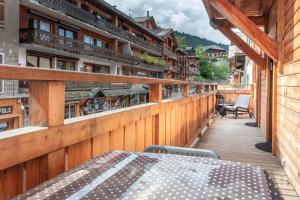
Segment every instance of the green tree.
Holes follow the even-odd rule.
[[[196,54],[197,58],[199,61],[200,69],[201,73],[201,77],[198,78],[198,80],[203,80],[203,79],[220,81],[223,80],[228,80],[229,67],[227,62],[225,61],[227,60],[219,60],[215,58],[211,58],[206,55],[205,50],[202,46],[198,46],[196,49]]]
[[[196,56],[199,61],[199,62],[201,73],[202,78],[207,79],[213,80],[211,79],[213,79],[212,75],[213,75],[212,67],[212,63],[208,56],[205,53],[205,51],[203,47],[202,46],[198,46],[195,50],[196,52]]]
[[[179,48],[183,48],[187,46],[187,42],[186,37],[182,36],[176,36],[176,38],[178,45]]]

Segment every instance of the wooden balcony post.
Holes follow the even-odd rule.
[[[150,85],[149,96],[149,102],[156,103],[160,103],[162,100],[162,84],[152,84]]]
[[[29,117],[31,126],[55,126],[64,124],[64,119],[65,97],[65,82],[59,81],[29,81]]]
[[[185,85],[181,85],[182,91],[183,91],[183,95],[184,97],[188,97],[189,95],[189,85],[187,84]]]

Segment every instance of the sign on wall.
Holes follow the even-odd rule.
[[[5,107],[0,107],[0,115],[2,115],[11,114],[13,111],[13,107],[11,106],[3,106]]]

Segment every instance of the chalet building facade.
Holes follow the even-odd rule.
[[[199,61],[196,56],[196,52],[194,48],[192,47],[187,47],[183,48],[179,48],[177,51],[177,55],[178,55],[177,59],[177,63],[178,69],[179,79],[184,80],[195,81],[196,79],[200,74],[199,63],[200,65]]]
[[[219,58],[225,58],[227,57],[227,53],[226,50],[216,45],[212,45],[210,46],[206,46],[205,49],[206,54],[210,57]]]
[[[170,28],[162,28],[157,25],[153,16],[150,16],[149,10],[146,17],[137,17],[133,19],[154,33],[158,36],[164,41],[163,50],[163,54],[162,56],[164,60],[165,66],[164,74],[164,78],[187,80],[194,81],[196,77],[200,75],[199,64],[197,57],[196,59],[195,49],[192,47],[179,48],[174,31]]]
[[[157,25],[155,20],[153,16],[150,16],[149,10],[146,17],[137,17],[133,19],[155,34],[160,38],[163,40],[163,46],[162,57],[165,65],[164,72],[164,78],[174,79],[178,78],[178,74],[177,59],[178,56],[176,51],[178,47],[177,41],[173,29],[169,28],[162,28]]]
[[[80,0],[13,0],[5,1],[1,0],[0,4],[4,14],[1,18],[0,43],[0,63],[7,64],[61,70],[100,73],[119,75],[138,76],[164,78],[164,63],[153,63],[142,56],[146,55],[155,58],[162,58],[164,43],[163,39],[117,9],[104,1]],[[65,118],[78,116],[115,108],[119,108],[146,102],[148,90],[141,85],[135,87],[128,85],[83,84],[79,82],[69,82],[66,86],[67,91],[66,96]],[[0,95],[1,101],[0,106],[4,112],[0,116],[0,128],[8,129],[21,127],[26,122],[28,110],[27,102],[28,82],[18,81],[0,80]]]

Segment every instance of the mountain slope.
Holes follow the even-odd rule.
[[[185,37],[188,46],[191,46],[195,48],[200,45],[203,46],[217,45],[218,46],[228,51],[229,47],[229,46],[224,44],[218,43],[215,42],[207,39],[185,33],[180,32],[176,31],[175,30],[175,35],[178,37]]]

